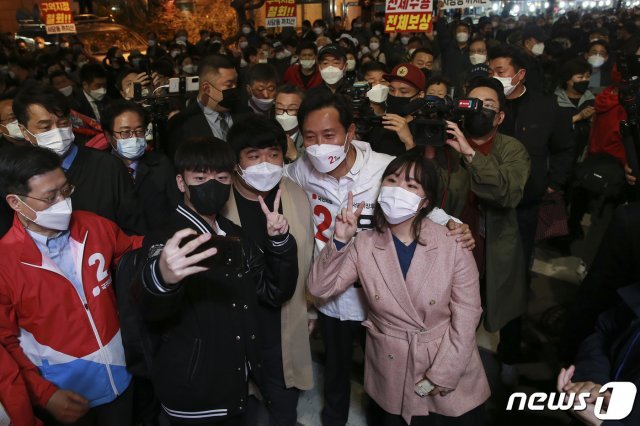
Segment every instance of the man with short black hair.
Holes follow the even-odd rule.
[[[145,111],[141,106],[131,101],[120,100],[114,102],[105,109],[102,119],[102,126],[105,136],[111,147],[111,153],[122,161],[128,171],[134,185],[134,192],[141,205],[147,229],[156,229],[163,224],[167,217],[176,207],[180,198],[171,161],[162,154],[155,151],[147,151],[147,142],[145,138],[147,123]]]
[[[517,208],[518,229],[521,237],[527,270],[527,278],[530,283],[530,274],[529,269],[533,261],[534,244],[538,220],[538,211],[544,195],[564,190],[572,173],[575,146],[571,118],[559,113],[557,100],[538,92],[529,90],[524,81],[527,75],[526,62],[519,49],[508,46],[498,46],[489,51],[489,66],[494,78],[501,82],[506,99],[505,116],[499,128],[500,133],[517,138],[525,147],[530,157],[530,174],[521,200]],[[521,325],[513,323],[511,328],[513,333],[503,331],[504,343],[503,357],[505,364],[511,366],[518,361],[520,351]]]
[[[355,126],[350,105],[343,96],[326,92],[305,98],[298,113],[306,150],[302,158],[285,167],[285,175],[299,185],[306,193],[314,213],[315,255],[319,255],[335,229],[335,219],[343,208],[354,208],[364,202],[363,214],[358,225],[359,229],[372,228],[373,211],[377,201],[382,174],[393,157],[373,151],[368,143],[355,140]],[[348,418],[350,394],[350,380],[354,340],[363,343],[364,331],[361,325],[366,316],[361,288],[354,286],[338,297],[325,301],[316,301],[319,312],[319,323],[325,345],[326,359],[324,374],[324,407],[322,413],[322,424],[327,425],[345,425]],[[457,228],[453,233],[465,233],[468,227],[453,224],[451,218],[442,210],[435,208],[429,215],[430,219],[441,224],[446,224],[452,229]],[[353,192],[353,205],[348,207],[349,194]]]
[[[241,227],[245,238],[253,240],[263,249],[268,236],[266,230],[266,218],[262,211],[262,202],[270,211],[280,199],[281,213],[287,217],[291,233],[296,239],[298,250],[298,277],[295,294],[278,309],[258,302],[257,316],[259,320],[261,335],[259,346],[263,361],[265,386],[271,402],[268,406],[271,425],[293,426],[297,424],[297,406],[300,390],[308,390],[313,387],[307,313],[306,282],[313,255],[312,213],[305,193],[301,188],[283,175],[284,155],[287,149],[287,136],[278,124],[262,115],[251,114],[234,124],[229,134],[229,143],[236,154],[237,165],[233,180],[231,195],[222,214]]]
[[[76,186],[72,199],[77,209],[90,211],[115,222],[125,231],[143,235],[146,229],[133,188],[131,180],[121,162],[108,154],[74,144],[75,138],[70,119],[70,108],[66,97],[53,87],[33,85],[25,87],[15,96],[13,110],[18,121],[23,135],[31,144],[47,148],[53,151],[61,158],[62,166],[70,182]]]
[[[88,63],[80,69],[79,75],[81,86],[81,90],[76,90],[71,98],[71,108],[76,111],[95,120],[100,121],[100,115],[101,111],[110,99],[106,96],[107,92],[108,75],[106,71],[100,64],[94,63]]]
[[[246,87],[246,93],[248,97],[248,107],[255,113],[265,115],[268,117],[273,117],[273,107],[276,89],[278,82],[278,76],[275,68],[269,64],[257,64],[252,66],[248,70],[248,79]]]
[[[197,97],[189,101],[185,110],[172,117],[168,123],[167,133],[162,145],[168,157],[172,159],[177,149],[183,141],[192,137],[215,137],[225,141],[229,129],[233,124],[233,117],[235,113],[246,112],[248,108],[239,106],[238,77],[234,64],[227,57],[220,55],[212,55],[202,59],[199,63],[198,71],[199,81],[199,91]]]
[[[248,380],[255,381],[267,403],[271,398],[264,385],[264,368],[259,349],[265,335],[257,310],[258,302],[276,311],[294,295],[298,276],[296,240],[290,233],[287,220],[279,211],[279,200],[274,200],[272,211],[260,200],[266,230],[261,247],[252,239],[243,238],[243,230],[221,213],[229,198],[236,161],[231,147],[224,141],[211,137],[187,140],[179,146],[175,156],[176,181],[183,198],[162,229],[147,238],[142,252],[146,258],[138,279],[133,282],[132,295],[155,343],[151,359],[150,377],[165,413],[172,424],[193,424],[193,420],[219,425],[242,425],[247,407]],[[224,255],[220,262],[201,264],[207,258]],[[194,253],[200,245],[210,240],[214,246]],[[222,254],[215,248],[229,247]]]
[[[63,171],[60,157],[51,150],[30,145],[10,148],[0,159],[0,189],[14,213],[13,226],[0,242],[0,345],[4,346],[18,364],[29,391],[32,403],[46,410],[44,419],[47,424],[74,423],[79,420],[84,425],[130,425],[132,408],[131,376],[126,368],[115,296],[113,292],[111,270],[126,252],[141,246],[142,237],[128,237],[115,223],[91,213],[73,208],[71,198],[75,188]]]
[[[75,88],[75,84],[69,75],[65,71],[61,70],[57,70],[49,74],[49,83],[55,88],[68,98],[72,96]]]
[[[543,92],[547,93],[548,85],[545,84],[545,77],[542,64],[540,60],[545,48],[545,43],[549,38],[542,28],[535,25],[528,25],[524,30],[522,36],[522,45],[525,55],[527,74],[527,89]]]
[[[318,54],[318,67],[323,83],[307,91],[307,97],[314,97],[323,93],[342,93],[349,88],[345,78],[346,68],[346,63],[347,59],[345,50],[337,44],[329,44],[321,49]]]
[[[291,84],[296,86],[303,90],[307,90],[321,85],[323,81],[318,68],[317,59],[317,47],[314,42],[302,40],[296,49],[296,53],[299,59],[297,63],[291,65],[284,74],[283,83],[287,84]]]

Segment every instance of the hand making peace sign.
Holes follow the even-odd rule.
[[[270,211],[263,198],[259,195],[258,200],[265,215],[267,220],[267,232],[270,237],[287,234],[289,229],[288,221],[283,215],[279,213],[280,200],[281,196],[281,191],[279,188],[275,198],[273,211]]]
[[[365,205],[364,201],[359,203],[355,211],[352,211],[353,201],[353,194],[350,190],[348,194],[348,202],[346,207],[342,208],[341,212],[337,215],[334,234],[336,240],[345,244],[351,240],[357,231],[358,218],[359,218]]]

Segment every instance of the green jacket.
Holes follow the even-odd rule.
[[[514,138],[498,133],[494,141],[490,155],[486,156],[477,151],[470,165],[466,164],[456,151],[453,160],[462,165],[449,175],[446,168],[439,167],[441,193],[448,187],[443,208],[451,215],[460,217],[470,190],[479,198],[486,229],[485,272],[486,284],[483,295],[485,315],[485,326],[489,332],[498,331],[508,322],[526,312],[527,302],[526,263],[524,257],[518,227],[516,208],[521,199],[530,171],[529,155],[523,145]]]

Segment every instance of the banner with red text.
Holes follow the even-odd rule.
[[[73,17],[69,1],[65,0],[58,1],[43,1],[40,6],[41,14],[41,18],[46,27],[46,33],[49,34],[76,33],[76,28],[73,21]]]
[[[385,11],[385,32],[389,33],[394,32],[431,32],[433,27],[432,18],[433,5],[432,0],[386,0]]]
[[[296,5],[295,0],[266,0],[266,28],[277,27],[296,27]]]

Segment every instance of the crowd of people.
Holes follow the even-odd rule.
[[[322,425],[345,425],[348,421],[355,346],[362,346],[368,425],[469,425],[498,424],[486,411],[493,395],[475,337],[479,328],[500,336],[497,348],[502,386],[514,389],[523,355],[523,322],[531,292],[531,268],[537,241],[548,239],[564,253],[576,239],[586,238],[581,287],[568,308],[557,354],[566,368],[558,372],[557,392],[589,392],[588,409],[571,412],[583,424],[600,424],[594,409],[601,386],[612,380],[639,383],[638,298],[640,219],[634,199],[636,152],[620,125],[634,109],[621,101],[640,53],[640,10],[620,10],[543,16],[485,16],[476,21],[438,11],[429,33],[384,33],[384,15],[346,22],[339,16],[276,32],[246,21],[232,38],[204,28],[195,41],[182,29],[167,39],[149,31],[147,51],[124,51],[114,45],[99,62],[75,36],[60,36],[54,44],[37,37],[33,46],[7,33],[0,37],[0,297],[0,424],[154,425],[183,424],[296,426],[299,393],[320,385],[323,392]],[[314,378],[309,338],[317,329],[324,346],[322,385]],[[173,78],[197,82],[197,89],[172,93]],[[621,424],[638,424],[639,403]],[[581,220],[589,212],[592,225],[585,238]]]

